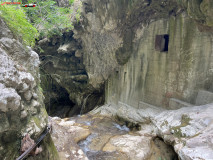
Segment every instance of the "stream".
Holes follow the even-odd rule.
[[[108,152],[102,151],[103,148],[106,143],[109,142],[110,138],[114,137],[114,136],[127,134],[130,130],[129,129],[126,125],[120,125],[112,119],[108,118],[92,117],[94,118],[87,120],[81,118],[83,117],[78,116],[77,120],[75,117],[75,122],[84,124],[89,127],[92,132],[86,139],[79,142],[78,144],[83,151],[89,159],[90,160],[110,160],[119,159],[121,158],[125,160],[126,158],[124,154],[115,151],[113,152]]]
[[[121,123],[115,119],[98,115],[93,115],[88,114],[84,115],[62,119],[58,118],[52,118],[53,130],[52,137],[58,151],[61,160],[66,160],[70,159],[75,160],[126,160],[140,160],[145,159],[156,160],[161,159],[172,160],[176,160],[177,158],[171,146],[165,144],[160,138],[154,137],[150,135],[144,135],[138,131],[132,131],[123,123]]]

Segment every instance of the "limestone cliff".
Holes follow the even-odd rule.
[[[34,139],[38,138],[38,137],[43,131],[46,128],[48,115],[47,114],[43,102],[43,95],[39,86],[40,82],[39,71],[39,66],[40,62],[37,53],[33,51],[30,47],[23,46],[17,39],[15,39],[12,33],[3,20],[0,17],[0,138],[0,159],[9,160],[15,159],[19,156],[21,144],[21,139],[28,133]],[[48,159],[48,157],[52,159],[57,159],[57,153],[52,142],[50,137],[47,137],[42,144],[43,152],[33,159]]]

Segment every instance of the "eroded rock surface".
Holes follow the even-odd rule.
[[[39,66],[40,62],[37,53],[33,51],[30,47],[23,46],[19,41],[14,38],[12,33],[3,20],[0,17],[0,138],[0,159],[9,160],[14,159],[18,156],[20,152],[20,148],[21,140],[27,133],[34,139],[38,137],[46,127],[47,123],[47,114],[43,102],[43,96],[41,91],[39,87],[40,80],[39,75]],[[43,152],[33,159],[45,158],[46,159],[48,155],[53,159],[57,159],[57,154],[54,149],[49,147],[54,144],[48,139],[46,139],[48,143],[43,143]]]
[[[139,160],[146,159],[155,160],[159,158],[165,159],[172,159],[176,160],[177,156],[172,148],[164,143],[164,142],[155,136],[157,135],[148,131],[150,130],[136,131],[131,131],[123,124],[118,124],[114,119],[107,117],[102,116],[98,114],[92,115],[89,114],[85,115],[71,118],[61,119],[57,117],[49,118],[53,126],[53,131],[51,135],[52,136],[61,159],[71,159],[108,160]]]
[[[78,141],[85,139],[89,134],[90,136],[90,131],[85,126],[83,127],[79,124],[75,123],[75,121],[71,121],[68,119],[61,119],[57,117],[52,117],[54,118],[49,117],[49,120],[52,125],[52,130],[51,137],[52,137],[57,150],[59,152],[59,156],[61,160],[71,159],[76,160],[88,160],[88,159],[80,148],[77,144]]]
[[[66,115],[78,114],[80,112],[84,113],[102,104],[104,100],[108,103],[117,103],[117,101],[122,101],[132,106],[137,107],[140,100],[155,105],[170,109],[169,104],[170,98],[176,98],[194,104],[197,95],[200,89],[212,92],[212,79],[213,75],[212,68],[212,20],[211,16],[212,10],[212,2],[208,0],[198,1],[181,0],[177,1],[173,0],[165,0],[161,1],[155,0],[116,1],[76,0],[74,3],[74,13],[81,15],[78,21],[74,25],[74,30],[69,33],[64,33],[62,37],[55,37],[51,39],[43,39],[37,44],[45,52],[40,52],[42,63],[42,69],[43,75],[42,83],[50,87],[44,88],[47,106],[53,106],[53,111],[56,103],[61,108],[65,107]],[[161,49],[157,45],[156,36],[167,36],[167,46],[165,51]],[[61,101],[65,100],[70,101],[69,104],[57,103],[54,99]],[[64,1],[57,2],[65,5],[69,2],[64,0]],[[78,12],[76,8],[80,7]]]
[[[54,99],[59,99],[64,96],[59,88],[63,88],[67,92],[66,96],[75,104],[70,106],[71,110],[67,115],[78,114],[80,109],[82,114],[98,106],[102,105],[104,101],[104,89],[105,83],[112,73],[119,70],[120,67],[127,63],[129,59],[134,53],[133,47],[135,42],[136,30],[142,26],[146,26],[153,21],[162,18],[167,18],[172,15],[176,15],[178,8],[176,1],[173,0],[160,2],[156,0],[152,1],[145,0],[141,2],[140,0],[132,1],[114,1],[76,0],[74,3],[74,9],[77,3],[78,4],[80,13],[75,14],[80,17],[74,25],[75,26],[73,31],[69,33],[64,33],[62,37],[54,37],[50,39],[43,39],[37,45],[44,51],[39,53],[43,64],[41,66],[44,77],[42,79],[42,83],[50,87],[44,88],[46,100],[46,104],[49,106],[54,106]]]
[[[103,115],[114,116],[116,115],[127,121],[134,123],[139,123],[141,126],[141,132],[143,136],[144,132],[146,134],[157,135],[163,139],[167,143],[173,146],[180,159],[191,159],[189,160],[198,159],[209,159],[209,160],[213,158],[212,153],[213,152],[212,145],[213,145],[212,138],[213,134],[212,131],[213,123],[213,118],[211,114],[213,110],[213,104],[210,104],[202,106],[185,107],[177,110],[158,110],[155,108],[140,109],[136,109],[128,105],[121,103],[118,107],[111,105],[107,105],[100,108],[92,113],[99,113]],[[115,144],[119,144],[121,142],[115,143]]]

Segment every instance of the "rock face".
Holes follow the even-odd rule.
[[[52,129],[51,136],[53,139],[55,145],[59,154],[60,160],[71,160],[69,159],[78,160],[89,160],[77,144],[79,141],[85,139],[88,135],[89,137],[90,133],[89,129],[86,128],[75,122],[68,119],[61,119],[57,117],[49,117],[49,121],[50,121],[52,125]]]
[[[90,110],[94,108],[94,106],[103,104],[104,97],[103,84],[101,88],[95,88],[88,83],[88,76],[85,67],[83,63],[83,54],[81,50],[81,42],[77,41],[73,36],[73,32],[62,35],[64,37],[55,37],[51,39],[46,39],[39,41],[39,47],[45,51],[39,53],[41,61],[41,79],[42,83],[41,85],[44,91],[45,99],[45,104],[50,115],[57,115],[62,117],[66,117],[78,114],[83,113]],[[63,111],[61,114],[60,110]]]
[[[173,146],[181,159],[211,159],[212,145],[210,141],[212,133],[208,130],[212,128],[210,114],[212,109],[212,105],[196,107],[191,107],[194,105],[201,105],[213,102],[212,96],[213,88],[213,74],[212,13],[212,1],[208,0],[196,0],[192,1],[186,0],[181,0],[177,1],[171,0],[167,1],[151,0],[136,0],[134,1],[122,0],[112,1],[82,0],[82,8],[81,19],[72,32],[59,39],[55,38],[48,40],[41,40],[39,43],[44,52],[40,54],[43,58],[44,74],[50,74],[53,83],[52,88],[65,88],[69,99],[80,108],[84,109],[92,100],[98,101],[100,97],[105,97],[105,103],[112,106],[108,108],[102,108],[98,111],[113,115],[115,114],[122,118],[135,123],[145,123],[150,130],[157,135]],[[107,144],[115,150],[119,148],[122,152],[127,150],[125,145],[119,143],[119,139],[126,143],[126,138],[130,140],[133,137],[115,137]],[[90,104],[87,111],[91,109],[96,105],[101,104],[102,100],[95,104]],[[91,96],[97,94],[93,100]],[[198,117],[203,117],[204,122]],[[204,150],[206,154],[201,155]],[[174,111],[164,109],[174,109]],[[105,94],[103,91],[105,85]],[[201,137],[202,143],[199,142]],[[108,150],[109,146],[104,149]],[[107,135],[103,138],[107,139]],[[196,144],[196,148],[192,147]]]
[[[73,33],[64,34],[62,38],[55,38],[48,40],[41,40],[39,43],[39,47],[43,49],[44,52],[39,54],[41,55],[44,75],[50,75],[53,82],[53,86],[59,86],[53,88],[64,88],[68,94],[71,102],[77,105],[73,110],[77,110],[81,109],[84,112],[90,110],[103,102],[105,82],[114,71],[127,62],[133,52],[133,46],[136,29],[141,25],[160,18],[165,18],[175,14],[177,11],[177,5],[175,1],[164,2],[161,4],[156,0],[152,2],[146,1],[142,3],[138,0],[133,2],[127,1],[102,1],[98,2],[94,0],[84,0],[78,6],[82,6],[81,11],[81,17],[75,26]],[[53,94],[54,89],[47,90],[47,93],[52,97],[49,99],[54,99],[53,95],[57,95],[55,99],[62,94]],[[80,2],[76,0],[74,4],[79,3]],[[49,97],[46,93],[44,97]],[[42,79],[42,83],[46,83]],[[51,101],[50,104],[54,104]]]
[[[212,131],[213,123],[213,119],[211,115],[213,108],[213,104],[210,104],[202,106],[185,107],[177,110],[166,110],[164,111],[157,108],[137,109],[128,105],[121,103],[119,106],[112,106],[106,105],[92,112],[94,114],[99,113],[106,116],[118,116],[124,120],[134,123],[139,123],[141,126],[141,131],[139,131],[140,135],[147,135],[157,136],[163,138],[165,142],[173,146],[180,159],[186,160],[203,159],[212,159],[212,155],[213,149],[212,150],[213,141],[212,143],[213,135]],[[120,144],[120,141],[111,139],[115,146]]]
[[[89,82],[88,72],[87,72],[83,61],[84,59],[84,52],[82,49],[82,39],[76,38],[74,36],[74,32],[70,31],[63,34],[63,36],[57,36],[50,39],[43,39],[38,42],[38,51],[41,61],[41,85],[44,91],[45,100],[45,104],[48,109],[50,115],[54,116],[55,115],[63,117],[66,117],[79,114],[84,113],[89,111],[98,105],[102,105],[104,101],[104,85],[103,83],[97,87],[92,86]],[[72,5],[73,15],[72,19],[76,24],[76,28],[78,28],[81,18],[78,20],[76,20],[76,14],[81,11],[82,4],[80,0],[76,0],[73,6]],[[65,5],[64,1],[60,1],[61,5]],[[59,112],[60,109],[63,112]]]
[[[212,51],[212,24],[211,13],[212,2],[207,0],[203,1],[193,1],[183,0],[177,1],[171,0],[167,1],[147,0],[141,1],[137,0],[133,1],[106,1],[82,0],[81,2],[75,1],[76,6],[82,6],[81,11],[81,18],[75,25],[73,32],[64,34],[62,38],[55,38],[48,40],[41,40],[38,45],[45,51],[41,54],[44,74],[48,83],[51,78],[52,88],[48,89],[45,95],[47,102],[53,106],[55,102],[51,99],[63,99],[70,100],[69,105],[61,104],[72,108],[68,115],[76,113],[88,111],[103,102],[105,98],[106,103],[112,103],[116,104],[121,101],[137,108],[140,101],[165,108],[179,108],[188,104],[177,103],[170,106],[170,98],[174,98],[188,103],[197,104],[197,95],[200,90],[213,92],[212,87],[213,76]],[[46,75],[50,76],[49,80]],[[45,80],[42,80],[46,85]]]
[[[4,21],[0,17],[0,138],[0,159],[10,160],[15,158],[19,155],[20,151],[20,145],[22,137],[28,133],[33,138],[37,138],[43,131],[46,127],[47,123],[47,114],[43,102],[43,96],[41,91],[39,87],[40,80],[39,75],[39,66],[40,62],[37,53],[33,51],[30,47],[26,47],[21,44],[18,40],[14,39],[12,32],[8,28]],[[46,141],[42,144],[44,151],[34,159],[41,158],[46,159],[48,153],[54,160],[54,155],[57,159],[57,153],[52,146],[54,146],[50,139],[46,139]]]
[[[147,131],[149,130],[141,131],[135,131],[131,132],[125,125],[120,125],[115,121],[108,117],[97,114],[94,115],[88,114],[71,118],[61,119],[57,117],[50,118],[53,127],[52,136],[58,151],[61,159],[86,160],[95,160],[99,159],[104,160],[116,160],[120,159],[125,160],[141,160],[146,159],[155,160],[160,158],[165,159],[177,160],[177,155],[174,151],[171,146],[167,145],[159,138],[155,138],[157,134],[153,134]]]

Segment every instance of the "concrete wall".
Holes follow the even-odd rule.
[[[106,84],[106,103],[112,103],[117,104],[119,100],[122,102],[138,108],[139,104],[139,100],[154,105],[169,108],[169,98],[176,98],[186,102],[194,104],[198,93],[198,89],[210,90],[213,80],[213,38],[210,32],[200,32],[195,21],[191,19],[184,13],[180,15],[175,17],[173,16],[168,19],[160,20],[151,23],[147,26],[141,26],[141,28],[137,30],[134,42],[133,52],[128,62],[111,75]],[[155,39],[156,35],[160,35],[162,34],[169,34],[169,45],[168,52],[164,52],[156,51],[155,46]]]

